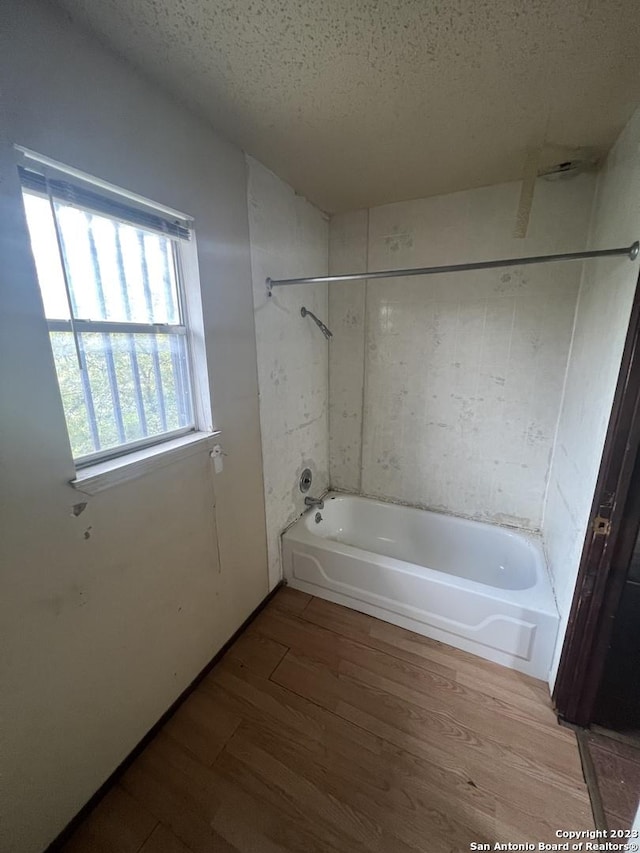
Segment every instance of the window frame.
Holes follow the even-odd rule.
[[[44,317],[49,333],[50,345],[52,332],[67,332],[74,335],[74,344],[82,333],[113,333],[159,335],[176,335],[185,339],[188,385],[189,425],[72,458],[79,479],[91,475],[91,469],[96,467],[102,470],[110,463],[120,466],[127,463],[127,456],[133,454],[132,463],[145,451],[162,452],[162,444],[168,444],[167,453],[175,453],[177,438],[190,443],[220,434],[212,425],[210,395],[202,393],[202,388],[209,388],[204,340],[200,286],[193,219],[183,214],[30,151],[16,146],[20,154],[18,165],[24,169],[43,175],[47,180],[51,177],[76,184],[111,201],[160,217],[174,217],[181,228],[188,227],[190,238],[163,233],[170,243],[175,283],[178,316],[181,322],[170,324],[89,320],[73,317],[66,319]],[[78,209],[153,232],[154,228],[76,203]],[[51,196],[28,186],[21,180],[21,193],[39,196],[51,201]],[[66,276],[62,255],[58,261]],[[65,203],[65,199],[56,194],[53,198]],[[65,426],[69,436],[69,428],[65,414]],[[62,400],[62,390],[58,381],[58,390]]]

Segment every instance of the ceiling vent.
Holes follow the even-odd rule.
[[[589,158],[568,160],[558,163],[539,171],[538,176],[552,181],[572,178],[586,171],[591,171],[597,168],[598,162],[596,158]]]

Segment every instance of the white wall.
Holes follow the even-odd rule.
[[[0,25],[0,255],[0,526],[0,704],[0,849],[6,853],[28,853],[44,848],[118,764],[266,594],[268,584],[244,155],[90,39],[72,29],[66,18],[31,0],[4,0]],[[11,144],[19,143],[195,217],[215,418],[227,454],[224,471],[213,484],[210,461],[204,452],[97,495],[79,518],[71,517],[71,506],[82,497],[67,484],[74,473],[28,238]]]
[[[310,318],[302,318],[299,311],[303,305],[327,323],[328,308],[327,285],[274,289],[272,298],[267,297],[265,279],[327,274],[328,264],[328,218],[253,158],[248,157],[248,186],[253,288],[260,396],[260,407],[270,586],[274,586],[281,578],[280,537],[282,530],[305,510],[303,494],[299,491],[298,483],[302,469],[309,467],[314,475],[310,495],[318,496],[328,489],[328,345],[323,335]]]
[[[330,381],[331,482],[336,487],[471,517],[535,529],[540,526],[550,460],[560,404],[581,269],[580,264],[555,264],[424,278],[370,281],[365,285],[330,286],[330,317],[336,336],[332,345]],[[562,182],[538,181],[526,240],[513,237],[520,187],[517,182],[334,216],[331,225],[331,272],[401,268],[584,249],[586,242],[594,179],[585,175]]]
[[[570,358],[544,517],[543,534],[562,620],[558,646],[552,674],[554,680],[572,599],[580,558],[597,477],[639,268],[624,258],[594,260],[586,265],[580,291]],[[598,177],[589,246],[597,248],[627,245],[640,237],[640,110],[629,123],[609,155]]]

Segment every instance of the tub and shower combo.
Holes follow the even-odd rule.
[[[284,574],[290,586],[365,613],[542,679],[548,678],[559,620],[540,542],[535,537],[519,531],[361,497],[330,493],[325,497],[322,509],[312,507],[282,535]]]
[[[521,532],[355,496],[328,494],[322,511],[311,509],[282,535],[285,578],[293,587],[356,609],[537,677],[548,678],[559,620],[541,546],[534,537]],[[275,288],[321,283],[361,281],[458,273],[544,263],[589,259],[601,256],[625,256],[633,262],[640,253],[640,241],[616,248],[405,269],[390,269],[282,279],[265,279],[267,297],[271,297]],[[305,307],[300,313],[314,321],[328,340],[333,333]]]

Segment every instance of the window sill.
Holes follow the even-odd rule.
[[[220,430],[209,432],[196,432],[106,461],[80,469],[75,479],[70,481],[74,488],[88,495],[94,495],[111,487],[137,478],[150,471],[167,465],[210,448],[213,439],[220,435]]]

